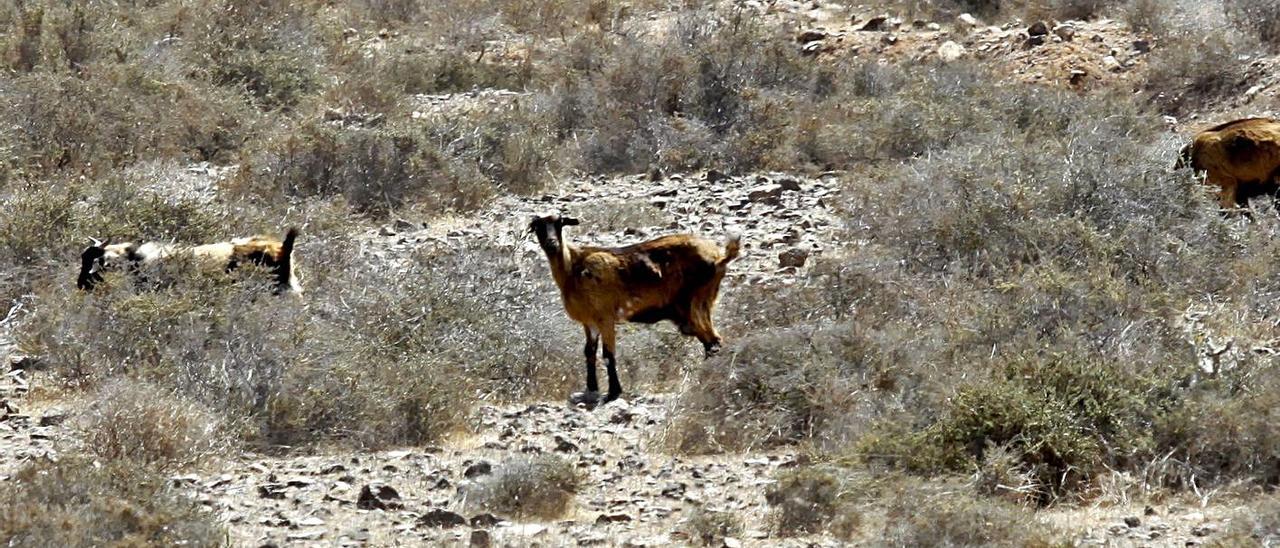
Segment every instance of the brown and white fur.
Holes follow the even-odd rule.
[[[190,257],[198,263],[230,272],[246,262],[271,269],[275,283],[274,292],[301,296],[302,290],[294,268],[293,249],[298,233],[297,228],[290,228],[283,240],[260,235],[234,239],[230,241],[188,247],[157,242],[110,244],[96,240],[81,253],[81,266],[77,281],[77,287],[87,291],[92,290],[102,279],[101,273],[106,270],[126,267],[134,269],[157,265],[172,257]]]
[[[695,336],[702,342],[707,358],[718,351],[722,340],[712,322],[712,313],[728,264],[740,254],[740,237],[732,234],[722,247],[715,242],[688,234],[672,235],[620,248],[578,247],[564,241],[562,227],[580,224],[576,218],[553,216],[533,218],[529,226],[547,257],[552,275],[560,290],[565,310],[572,319],[582,324],[585,332],[586,392],[573,396],[575,401],[594,403],[600,398],[595,366],[597,346],[602,339],[609,386],[604,402],[618,398],[622,391],[616,370],[615,351],[616,324],[620,322],[654,323],[664,320],[673,321],[682,334]]]

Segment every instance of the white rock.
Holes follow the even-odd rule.
[[[949,40],[940,45],[937,52],[940,59],[945,62],[949,62],[957,60],[963,57],[966,52],[964,46]]]

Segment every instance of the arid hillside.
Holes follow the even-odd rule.
[[[1230,212],[1192,170],[1173,168],[1195,132],[1238,117],[1280,115],[1280,6],[1273,0],[887,0],[858,4],[821,1],[458,0],[62,2],[0,1],[0,206],[0,546],[32,546],[1254,546],[1280,543],[1280,308],[1280,212],[1270,190]],[[570,244],[613,248],[673,233],[742,237],[742,255],[729,264],[714,319],[725,345],[713,358],[670,323],[622,325],[616,338],[623,398],[597,406],[569,402],[585,386],[583,328],[570,320],[529,220],[550,213],[581,219],[563,235]],[[300,231],[289,261],[236,248],[243,236],[282,238],[290,227]],[[297,271],[303,295],[274,295],[282,263]],[[83,251],[100,243],[120,252],[98,261]]]

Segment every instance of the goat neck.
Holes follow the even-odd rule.
[[[553,224],[545,224],[535,231],[540,245],[548,259],[554,279],[559,287],[564,290],[569,282],[572,268],[573,247],[565,242],[562,235],[562,228]]]

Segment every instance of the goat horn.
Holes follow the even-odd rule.
[[[88,237],[89,241],[90,240],[94,247],[103,247],[103,242],[93,237]]]

